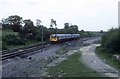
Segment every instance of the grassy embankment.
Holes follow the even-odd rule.
[[[31,40],[27,41],[25,45],[6,45],[7,49],[11,49],[16,48],[25,47],[31,45],[35,45],[41,42],[39,41],[34,40]],[[0,30],[0,39],[1,37],[0,42],[1,47],[2,45],[2,37],[5,37],[7,35],[14,35],[18,36],[18,32],[14,32],[11,30],[2,30],[4,31]]]
[[[31,40],[28,41],[28,43],[27,41],[25,45],[8,45],[7,47],[8,49],[19,48],[26,47],[32,45],[36,45],[40,43],[39,41]]]
[[[100,77],[100,75],[94,71],[83,64],[80,60],[80,51],[79,53],[77,52],[72,55],[68,57],[68,59],[58,64],[57,66],[48,68],[48,71],[49,75],[54,76],[70,77]]]
[[[120,62],[117,60],[113,59],[113,54],[111,53],[109,53],[103,50],[102,47],[97,47],[96,49],[96,53],[101,59],[105,61],[105,63],[107,63],[108,64],[116,69],[120,69]]]

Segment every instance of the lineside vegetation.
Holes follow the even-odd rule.
[[[27,45],[27,42],[32,41],[30,40],[36,41],[40,41],[41,43],[42,33],[42,27],[43,29],[43,41],[49,42],[48,41],[51,34],[57,34],[55,33],[60,34],[80,34],[82,38],[86,37],[97,36],[94,33],[82,30],[80,31],[78,30],[78,26],[76,25],[69,25],[71,24],[67,22],[65,23],[64,24],[63,29],[59,29],[57,28],[57,24],[56,20],[52,19],[50,21],[50,26],[47,26],[47,27],[41,24],[42,21],[37,19],[37,21],[36,25],[34,24],[32,20],[28,19],[22,20],[24,19],[20,16],[16,15],[10,15],[12,16],[8,16],[8,18],[4,18],[1,20],[2,26],[2,49],[4,50],[9,49],[10,45],[12,45],[14,47],[18,47],[22,45]],[[33,41],[32,43],[34,43]],[[48,27],[50,28],[47,28]]]
[[[68,58],[68,59],[58,64],[57,66],[48,68],[48,72],[50,76],[55,77],[55,76],[62,77],[100,77],[100,75],[94,71],[83,64],[80,60],[80,56],[81,56],[80,52],[77,52],[75,53],[69,57]]]
[[[103,35],[101,42],[101,46],[99,47],[97,47],[96,52],[98,55],[99,56],[103,59],[104,59],[104,61],[108,64],[109,64],[117,69],[120,69],[120,28],[113,28],[111,29],[106,33]]]

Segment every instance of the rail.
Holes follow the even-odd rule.
[[[30,53],[34,51],[35,51],[39,50],[48,46],[47,42],[46,44],[45,42],[42,47],[41,44],[28,46],[29,47],[19,48],[11,50],[2,51],[1,54],[2,52],[0,60],[3,60],[11,58],[25,54]]]

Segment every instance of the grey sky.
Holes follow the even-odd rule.
[[[50,19],[54,18],[57,22],[57,26],[58,28],[62,28],[64,27],[64,23],[67,22],[78,25],[79,26],[79,30],[83,29],[86,30],[92,31],[107,30],[113,27],[118,27],[118,1],[120,0],[0,0],[0,11],[1,9],[0,16],[0,21],[2,18],[6,18],[11,15],[18,15],[22,17],[24,18],[22,19],[31,19],[36,25],[36,19],[39,19],[43,22],[41,23],[47,27],[50,27]]]

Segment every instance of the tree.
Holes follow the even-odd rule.
[[[103,30],[101,30],[100,33],[103,33]]]
[[[118,39],[120,39],[120,27],[118,28]],[[119,40],[120,41],[120,40]]]
[[[69,29],[67,30],[69,34],[70,33],[75,34],[75,33],[79,33],[78,28],[78,26],[76,25],[71,25]]]
[[[112,29],[114,28],[110,29],[107,33],[102,36],[102,41],[101,42],[102,48],[103,46],[105,50],[113,53],[118,52],[120,52],[120,48],[119,50],[120,46],[120,41],[118,35],[119,37],[119,29],[115,28],[117,29]]]
[[[72,28],[78,31],[78,26],[76,25],[71,25],[71,29]]]
[[[8,27],[6,28],[10,27],[13,31],[18,32],[19,32],[22,26],[22,17],[21,17],[17,15],[11,15],[13,16],[9,16],[9,17],[5,19],[3,17],[2,21],[3,27]]]
[[[1,21],[2,25],[2,28],[5,29],[12,29],[11,25],[9,24],[7,19],[3,18]]]
[[[83,30],[79,31],[79,33],[81,37],[81,38],[85,37],[85,32],[86,31]]]
[[[51,19],[51,21],[50,25],[52,25],[53,27],[53,25],[57,26],[56,21],[57,20]]]
[[[22,37],[24,37],[28,39],[34,39],[37,33],[36,27],[35,27],[33,22],[29,19],[27,19],[23,21],[25,24],[23,28],[22,29],[21,33],[20,33]]]
[[[49,27],[50,34],[52,34],[57,32],[56,29],[57,31],[57,27],[53,28],[54,25],[57,26],[56,21],[57,20],[51,19],[50,28]]]
[[[42,21],[38,19],[37,18],[36,26],[40,26]]]
[[[66,31],[69,27],[69,23],[64,23],[64,29],[66,29]]]
[[[86,31],[82,30],[80,31],[83,33]]]

